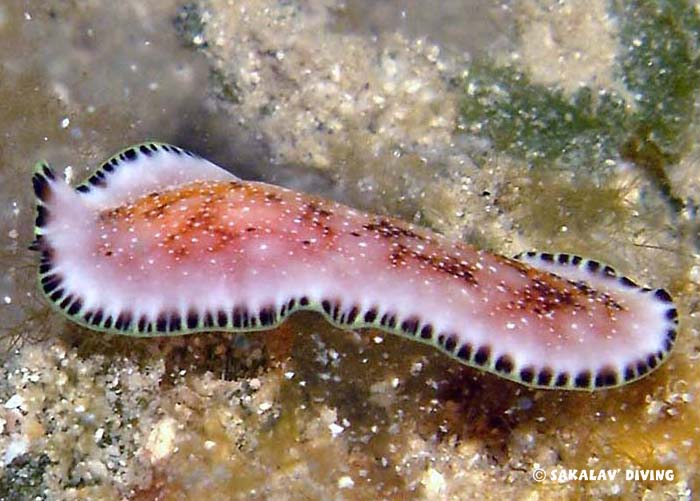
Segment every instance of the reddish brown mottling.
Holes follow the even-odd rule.
[[[197,182],[158,193],[152,193],[129,204],[102,212],[98,231],[107,237],[96,241],[108,267],[113,263],[140,268],[149,281],[166,272],[190,272],[213,261],[234,280],[248,269],[259,267],[261,275],[266,276],[265,268],[284,268],[284,255],[301,264],[353,262],[365,272],[384,276],[399,283],[408,278],[408,284],[435,283],[447,299],[466,297],[465,306],[488,303],[490,311],[499,313],[493,323],[522,325],[524,319],[538,330],[536,335],[559,345],[577,345],[579,335],[568,327],[574,313],[596,328],[586,336],[608,337],[626,308],[604,293],[525,265],[516,260],[489,255],[464,244],[453,242],[390,218],[369,215],[329,202],[268,185],[236,182]]]

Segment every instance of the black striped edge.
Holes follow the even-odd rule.
[[[44,232],[44,230],[51,216],[48,205],[53,195],[52,183],[56,181],[56,177],[53,171],[47,162],[41,161],[34,166],[32,177],[32,185],[36,200],[35,209],[35,222],[34,227],[35,239],[29,248],[32,250],[39,250],[40,242],[39,238]]]
[[[243,305],[227,309],[217,309],[205,311],[189,310],[184,312],[178,311],[164,311],[153,317],[139,316],[134,312],[127,310],[116,313],[97,308],[92,309],[85,307],[85,301],[78,292],[67,289],[63,284],[63,278],[53,268],[48,258],[45,266],[40,264],[39,287],[47,298],[55,308],[75,322],[90,329],[112,334],[118,334],[138,337],[171,336],[215,331],[244,332],[271,329],[278,326],[291,314],[301,309],[305,309],[297,299],[293,298],[280,305],[271,304],[253,312]]]
[[[663,289],[656,290],[657,298],[670,304],[667,316],[676,318],[669,327],[663,347],[622,369],[610,366],[587,370],[576,373],[557,372],[546,366],[518,365],[515,357],[507,353],[498,353],[496,344],[486,344],[478,346],[459,342],[459,338],[455,332],[440,332],[431,324],[423,320],[420,315],[398,316],[395,312],[382,310],[379,306],[370,307],[363,309],[357,305],[344,305],[338,299],[329,298],[310,302],[308,308],[322,314],[329,322],[338,327],[347,329],[366,328],[374,328],[414,340],[434,347],[465,365],[476,368],[536,389],[551,389],[593,391],[622,386],[637,380],[646,375],[665,361],[673,346],[677,330],[677,316],[669,295]],[[635,366],[630,370],[630,365]]]
[[[657,294],[659,299],[663,299],[663,302],[673,303],[671,296],[664,289],[650,289],[642,286],[625,276],[616,271],[612,266],[596,260],[586,258],[576,255],[564,253],[550,253],[534,251],[525,251],[514,256],[514,259],[531,264],[533,259],[544,263],[565,266],[569,266],[578,268],[598,277],[609,279],[617,282],[625,288],[639,290],[644,293],[653,292]]]
[[[108,159],[88,177],[75,188],[79,193],[87,193],[96,187],[103,188],[107,186],[109,181],[109,177],[118,169],[123,167],[137,160],[162,152],[169,153],[180,156],[187,156],[195,158],[201,158],[197,154],[179,147],[165,143],[149,141],[131,146],[117,153]]]
[[[80,296],[62,287],[61,277],[49,269],[40,275],[40,286],[55,307],[78,324],[90,329],[109,333],[141,337],[186,335],[204,332],[245,332],[267,330],[278,326],[295,311],[306,310],[319,312],[334,326],[345,329],[374,328],[433,346],[463,364],[536,389],[551,389],[592,391],[617,387],[630,383],[646,375],[657,367],[666,359],[676,337],[676,329],[668,329],[666,346],[627,365],[623,368],[607,367],[582,371],[578,373],[556,372],[547,366],[519,365],[515,356],[499,352],[495,344],[474,345],[460,342],[456,332],[441,332],[418,315],[398,316],[395,312],[382,310],[379,306],[363,308],[357,304],[346,305],[333,298],[326,298],[316,301],[304,296],[291,298],[281,304],[272,304],[253,312],[243,305],[227,309],[215,309],[204,311],[165,311],[153,318],[139,317],[128,311],[112,314],[99,310],[87,310]]]

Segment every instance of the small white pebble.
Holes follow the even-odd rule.
[[[7,445],[4,456],[4,464],[7,465],[11,463],[14,459],[26,453],[28,450],[29,442],[24,438],[20,438],[14,440]]]
[[[70,124],[70,119],[67,117],[61,121],[61,126],[63,129],[67,128]]]
[[[341,477],[338,480],[337,485],[339,489],[345,489],[354,487],[354,483],[353,479],[349,476],[346,475]]]
[[[208,440],[206,441],[205,441],[203,445],[205,450],[210,451],[216,446],[216,443],[214,441]]]
[[[383,338],[379,336],[375,336],[373,339],[373,340],[375,343],[376,344],[381,344],[383,342]]]
[[[95,443],[99,443],[102,439],[104,435],[104,428],[99,428],[95,431],[94,435],[94,439]]]
[[[335,437],[342,433],[345,429],[343,427],[335,423],[331,423],[328,427],[333,437]]]
[[[16,394],[9,398],[5,403],[4,406],[7,409],[14,409],[22,407],[24,405],[24,401],[23,397],[18,394]]]
[[[441,497],[444,493],[446,488],[446,482],[442,474],[433,468],[429,468],[425,473],[421,481],[425,488],[426,494],[429,498]]]
[[[13,229],[8,232],[8,234],[9,238],[13,239],[17,239],[19,235],[18,231],[15,229]]]
[[[272,403],[267,401],[266,402],[262,402],[258,407],[260,413],[262,413],[272,408]]]
[[[292,379],[294,377],[295,373],[293,371],[289,371],[284,373],[284,377],[288,380]]]
[[[5,304],[11,304],[12,300],[13,299],[9,296],[4,296],[4,298],[3,299]]]
[[[700,282],[700,266],[696,265],[691,268],[690,271],[689,275],[691,280],[696,283]]]
[[[148,437],[144,448],[150,455],[151,464],[157,462],[165,458],[174,452],[175,446],[175,440],[177,428],[177,421],[170,417],[165,417],[155,424]]]
[[[256,390],[260,389],[261,385],[261,383],[259,379],[257,378],[253,378],[249,381],[249,385],[251,389]]]

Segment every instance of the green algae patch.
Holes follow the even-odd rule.
[[[700,35],[700,13],[688,2],[655,1],[649,2],[628,1],[615,3],[612,10],[620,24],[618,44],[617,71],[621,86],[629,92],[625,96],[617,90],[584,85],[572,93],[533,82],[528,75],[516,66],[500,66],[488,61],[475,62],[468,70],[464,79],[464,97],[461,107],[461,120],[471,133],[490,140],[495,149],[526,161],[533,166],[562,166],[597,173],[606,173],[621,160],[633,163],[649,177],[677,210],[681,205],[669,180],[669,170],[691,146],[690,127],[694,118],[694,103],[700,83],[700,63],[696,41]]]
[[[533,243],[547,249],[552,246],[552,241],[583,254],[598,251],[608,240],[631,226],[635,211],[634,204],[628,201],[630,187],[620,183],[596,183],[587,176],[579,176],[567,171],[547,172],[537,169],[525,176],[517,177],[502,196],[501,203],[514,216],[521,232],[530,235]],[[591,242],[591,237],[597,232],[604,234],[599,241]]]
[[[613,10],[622,23],[620,44],[621,50],[618,60],[622,79],[626,87],[633,93],[635,110],[633,117],[635,124],[635,134],[640,141],[648,141],[659,151],[673,159],[686,150],[690,139],[687,135],[688,127],[693,117],[693,107],[700,81],[700,62],[697,41],[700,36],[700,13],[693,3],[683,0],[665,0],[649,1],[629,0],[615,5]]]
[[[617,157],[617,146],[623,141],[623,136],[629,117],[625,112],[624,101],[614,94],[600,91],[596,96],[591,89],[584,87],[568,98],[562,91],[531,82],[526,74],[510,67],[499,67],[487,62],[479,62],[470,68],[465,80],[466,96],[461,105],[462,117],[470,131],[491,140],[496,149],[524,159],[536,166],[555,162],[580,163],[585,159],[598,159],[598,162]]]

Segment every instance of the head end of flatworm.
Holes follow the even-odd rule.
[[[52,186],[56,179],[55,174],[47,162],[41,161],[34,166],[32,178],[32,185],[36,200],[35,207],[34,241],[30,244],[29,249],[33,251],[41,251],[41,245],[42,235],[49,220],[50,214],[48,207],[52,194]]]
[[[29,249],[40,252],[39,286],[52,305],[75,322],[93,329],[131,335],[157,335],[182,333],[189,329],[209,330],[234,326],[233,314],[227,314],[225,323],[221,311],[217,314],[215,323],[211,315],[194,322],[191,315],[183,315],[174,308],[154,314],[147,326],[144,318],[135,318],[130,311],[131,304],[116,297],[110,308],[107,302],[98,299],[111,283],[128,279],[121,287],[123,293],[131,288],[137,293],[138,285],[128,282],[130,272],[126,269],[121,273],[111,275],[103,269],[96,258],[95,243],[108,236],[100,221],[100,212],[132,202],[146,195],[152,196],[159,191],[191,182],[204,181],[221,181],[236,182],[238,177],[185,149],[162,143],[148,142],[129,147],[112,156],[74,189],[57,177],[47,162],[36,163],[32,179],[36,202],[35,238]]]
[[[36,202],[35,209],[34,239],[29,249],[40,253],[40,261],[38,278],[40,287],[53,306],[60,304],[67,299],[62,268],[57,261],[56,245],[63,245],[68,251],[75,246],[65,245],[67,241],[73,239],[77,242],[81,241],[80,233],[85,227],[84,219],[90,216],[76,192],[63,181],[59,179],[47,162],[41,161],[35,165],[32,177],[32,184]],[[75,229],[76,236],[70,234],[71,226]]]
[[[75,188],[81,194],[86,204],[96,210],[114,207],[153,192],[195,181],[224,181],[239,180],[236,176],[192,152],[176,146],[157,142],[145,142],[124,149],[103,162],[92,174]]]

